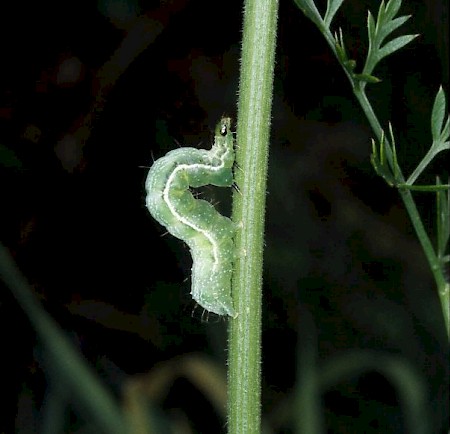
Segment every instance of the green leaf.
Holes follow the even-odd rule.
[[[338,42],[335,43],[336,53],[338,58],[340,62],[344,64],[346,61],[346,54],[344,50],[339,44]]]
[[[450,131],[450,120],[446,111],[446,100],[444,92],[441,86],[437,93],[433,106],[431,116],[431,123],[432,143],[429,150],[417,166],[406,182],[407,185],[413,185],[419,176],[439,153],[445,150],[450,150],[450,143],[449,139]],[[444,119],[447,114],[447,120]]]
[[[371,83],[378,83],[382,81],[381,79],[372,75],[366,74],[353,74],[353,78],[359,81]]]
[[[336,52],[338,58],[341,62],[342,63],[346,62],[348,59],[343,39],[342,30],[343,29],[339,28],[339,35],[336,31],[334,35]]]
[[[372,154],[370,158],[372,164],[377,174],[385,180],[389,186],[393,187],[398,185],[398,166],[396,152],[395,142],[394,138],[391,124],[390,123],[389,128],[392,144],[392,163],[391,165],[386,157],[386,147],[385,134],[383,130],[380,142],[379,151],[378,153],[376,143],[372,138]]]
[[[447,119],[444,127],[441,132],[441,136],[440,139],[445,141],[449,139],[450,137],[450,119],[447,115]]]
[[[377,23],[382,23],[385,19],[385,4],[384,0],[382,0],[382,1],[379,8],[377,16]]]
[[[369,10],[368,12],[368,16],[367,23],[368,31],[369,41],[374,41],[376,37],[376,24],[374,19],[373,16]]]
[[[328,0],[327,3],[327,9],[324,18],[324,22],[326,27],[329,28],[331,24],[331,22],[334,17],[334,16],[342,4],[344,0]]]
[[[320,28],[322,28],[324,24],[321,16],[315,5],[313,0],[294,0],[297,5],[308,18],[312,21]]]
[[[349,59],[346,51],[345,46],[343,39],[342,29],[339,27],[339,34],[335,32],[334,38],[335,44],[336,54],[343,67],[347,70],[350,76],[354,77],[353,71],[356,66],[356,61],[353,59]]]
[[[391,20],[392,20],[399,10],[401,6],[402,1],[400,0],[389,0],[387,4],[384,11],[385,19],[386,21]],[[380,11],[384,5],[384,1],[383,1],[381,6],[380,7]]]
[[[369,10],[367,21],[369,47],[365,64],[362,73],[368,75],[372,75],[372,72],[380,60],[398,50],[418,36],[419,35],[404,35],[393,39],[382,46],[385,39],[408,20],[411,16],[403,16],[393,19],[401,7],[401,0],[391,0],[385,5],[384,1],[380,3],[376,21]]]
[[[418,36],[420,36],[417,34],[413,35],[408,35],[400,36],[396,38],[385,44],[382,48],[378,50],[377,57],[378,61],[392,53],[398,50],[410,42]]]
[[[406,183],[400,183],[396,185],[400,189],[404,189],[413,191],[428,192],[435,192],[446,191],[450,188],[450,184],[432,185],[413,185]]]
[[[437,145],[436,148],[436,154],[444,150],[449,150],[450,148],[450,142],[448,141],[444,142],[440,142],[438,147]]]
[[[441,137],[441,133],[444,121],[445,114],[446,102],[445,95],[442,86],[441,86],[438,91],[435,99],[432,111],[431,120],[431,129],[433,141],[439,141]]]
[[[412,15],[408,15],[406,16],[402,16],[395,19],[388,23],[379,30],[378,36],[380,43],[391,33],[406,22],[407,21],[408,21],[411,16]]]

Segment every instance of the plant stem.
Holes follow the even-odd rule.
[[[233,219],[238,225],[236,240],[236,259],[233,280],[233,296],[234,306],[238,314],[237,318],[230,320],[229,339],[228,412],[228,433],[260,433],[261,418],[260,412],[261,318],[261,299],[266,186],[273,80],[278,0],[246,0],[244,8],[244,20],[240,84],[238,110],[235,180],[240,192],[234,194],[233,207]]]
[[[434,146],[434,143],[433,143],[426,155],[423,158],[414,171],[410,176],[407,181],[408,184],[413,184],[423,171],[428,166],[438,153],[444,149],[443,145],[442,148],[439,146]]]
[[[448,300],[448,286],[437,256],[430,239],[425,229],[411,192],[409,189],[399,188],[398,191],[408,213],[410,219],[428,262],[436,284],[446,327],[447,335],[450,340],[450,320]],[[360,104],[371,126],[379,141],[381,141],[382,129],[367,97],[364,91],[357,87],[354,87],[354,93]],[[387,157],[390,162],[392,168],[392,149],[386,137],[385,139]],[[400,180],[405,181],[399,166],[398,169],[398,176]]]
[[[448,337],[450,340],[449,284],[445,279],[439,260],[424,227],[415,203],[410,189],[400,187],[398,190],[423,249],[436,283],[445,322]],[[365,90],[367,82],[355,80],[341,61],[336,48],[336,41],[329,29],[329,23],[326,25],[316,8],[313,0],[294,0],[299,7],[305,14],[309,18],[315,23],[326,40],[330,48],[341,65],[350,82],[353,92],[366,116],[373,130],[379,141],[381,141],[383,131],[379,121],[366,95]],[[399,166],[394,162],[392,148],[387,139],[383,140],[385,144],[386,156],[392,169],[397,171],[397,180],[401,185],[406,182]],[[447,149],[446,143],[440,150]],[[372,73],[370,67],[368,72]],[[436,153],[440,151],[433,150]]]

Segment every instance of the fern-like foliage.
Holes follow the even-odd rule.
[[[382,1],[379,8],[376,20],[369,10],[368,15],[367,22],[369,46],[364,67],[361,73],[355,73],[356,62],[348,57],[345,47],[342,30],[340,29],[332,35],[330,28],[332,21],[342,4],[344,0],[328,0],[325,15],[322,17],[313,0],[293,0],[307,17],[312,20],[324,35],[327,41],[347,73],[354,87],[359,84],[363,87],[368,83],[376,83],[382,80],[373,75],[373,71],[378,63],[384,58],[400,49],[416,38],[417,34],[402,35],[385,42],[388,37],[411,17],[408,15],[395,18],[402,4],[402,0],[390,0],[386,3]]]
[[[450,136],[450,118],[447,111],[446,114],[446,100],[444,92],[441,86],[436,96],[432,111],[431,120],[431,128],[433,143],[433,145],[436,149],[436,153],[446,149],[450,149],[450,144],[449,140]]]
[[[377,146],[375,140],[372,139],[372,146],[371,163],[376,173],[385,180],[388,185],[392,187],[394,186],[398,186],[402,179],[399,176],[399,168],[397,160],[395,141],[392,126],[389,122],[390,141],[392,149],[392,159],[388,159],[386,155],[387,147],[384,130],[380,141],[379,149]]]
[[[373,74],[376,67],[381,60],[397,51],[415,39],[418,34],[411,34],[392,37],[393,32],[400,28],[411,17],[407,15],[397,17],[403,0],[381,0],[376,18],[369,11],[367,19],[368,38],[369,42],[366,59],[361,72],[356,72],[356,60],[349,58],[345,45],[343,32],[340,28],[332,34],[330,28],[332,21],[344,0],[328,0],[325,15],[321,16],[313,0],[294,0],[307,17],[315,23],[343,68],[351,83],[353,92],[368,120],[378,140],[373,140],[371,161],[375,170],[389,185],[398,189],[412,221],[435,278],[446,324],[447,331],[450,338],[450,287],[449,276],[444,272],[450,261],[448,252],[450,233],[450,185],[441,183],[438,177],[435,185],[417,185],[416,181],[437,154],[450,148],[450,121],[446,107],[446,100],[442,86],[437,93],[431,115],[431,129],[432,143],[429,150],[410,177],[406,179],[398,163],[393,128],[389,123],[389,139],[387,138],[368,98],[365,90],[367,83],[376,83],[382,80]],[[437,247],[435,251],[425,229],[412,195],[411,190],[422,191],[434,191],[437,195]]]
[[[450,188],[449,184],[436,183],[436,185],[416,185],[415,182],[420,175],[436,156],[439,152],[450,149],[450,118],[446,109],[446,98],[441,86],[435,98],[431,116],[431,131],[433,140],[429,150],[408,179],[405,182],[400,175],[401,171],[397,159],[395,140],[391,124],[389,124],[390,141],[392,152],[392,158],[387,158],[388,150],[384,132],[382,134],[379,147],[377,148],[375,141],[372,140],[372,149],[371,162],[378,175],[382,177],[391,186],[419,191],[444,191]]]
[[[386,5],[383,0],[380,5],[376,22],[370,11],[368,13],[367,25],[368,31],[369,47],[365,65],[363,69],[363,74],[371,75],[376,65],[385,57],[393,53],[403,47],[417,37],[417,34],[411,35],[404,35],[396,37],[383,45],[387,37],[395,30],[405,23],[410,17],[410,15],[394,18],[401,6],[401,0],[389,0]]]
[[[398,50],[416,38],[418,34],[402,35],[385,42],[387,38],[410,18],[410,15],[394,18],[401,6],[401,0],[389,0],[386,5],[383,0],[380,5],[376,21],[370,11],[368,13],[367,23],[369,46],[364,67],[362,72],[358,74],[354,72],[356,63],[348,58],[345,48],[341,28],[338,35],[336,32],[334,38],[336,42],[336,53],[339,59],[351,77],[355,80],[354,85],[358,83],[363,87],[368,83],[376,83],[382,81],[372,74],[376,66],[382,59]]]

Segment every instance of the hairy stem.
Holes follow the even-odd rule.
[[[264,224],[267,168],[272,96],[275,46],[278,6],[278,0],[245,0],[244,20],[237,130],[237,143],[235,180],[239,190],[234,196],[233,205],[233,219],[239,227],[236,237],[236,260],[233,278],[233,300],[238,316],[230,321],[229,340],[229,413],[228,427],[229,433],[260,433],[261,306]]]

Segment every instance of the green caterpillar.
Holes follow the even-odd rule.
[[[171,151],[154,163],[150,169],[146,181],[146,205],[151,215],[173,235],[182,240],[189,246],[193,260],[191,295],[198,304],[208,311],[221,315],[236,316],[231,297],[231,284],[235,226],[230,219],[218,213],[208,201],[194,198],[190,189],[211,184],[222,187],[229,187],[233,185],[234,144],[230,118],[222,118],[216,127],[214,144],[210,150],[198,149],[186,147]]]

